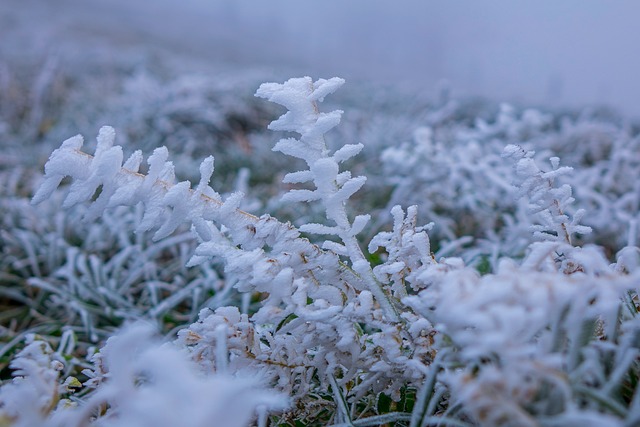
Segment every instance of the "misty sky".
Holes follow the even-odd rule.
[[[412,87],[421,92],[433,93],[439,82],[448,81],[456,96],[481,95],[492,99],[536,104],[580,106],[607,103],[632,116],[640,117],[640,60],[638,44],[640,37],[640,2],[631,0],[547,0],[525,1],[501,0],[405,0],[164,0],[144,1],[122,0],[58,0],[47,18],[61,26],[45,39],[51,43],[64,35],[83,33],[89,51],[91,37],[100,37],[115,45],[130,43],[160,47],[205,61],[234,63],[244,67],[268,67],[321,77],[341,76],[347,79],[382,84],[393,82]],[[7,7],[37,7],[48,2],[43,0],[0,0]],[[25,12],[44,15],[41,10]]]

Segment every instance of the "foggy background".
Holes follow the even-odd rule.
[[[482,96],[494,100],[555,107],[611,106],[631,117],[640,117],[640,60],[638,44],[640,40],[640,2],[631,0],[547,0],[525,1],[501,0],[442,0],[438,1],[400,0],[163,0],[145,1],[123,0],[0,0],[0,36],[10,28],[23,34],[18,40],[0,39],[0,54],[10,43],[19,45],[25,55],[38,49],[83,50],[90,56],[98,45],[151,52],[189,59],[182,64],[185,69],[214,64],[235,67],[268,69],[286,78],[292,73],[321,77],[340,76],[352,81],[383,85],[396,84],[423,93],[432,94],[446,81],[455,96]]]

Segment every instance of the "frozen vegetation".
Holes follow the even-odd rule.
[[[13,64],[0,67],[0,369],[0,425],[13,426],[413,426],[636,426],[640,424],[640,348],[638,219],[640,214],[640,135],[636,125],[605,111],[546,111],[450,98],[444,91],[436,103],[347,84],[341,79],[295,78],[261,85],[259,74],[191,75],[168,69],[127,65],[90,76],[63,72],[53,58],[38,65]]]

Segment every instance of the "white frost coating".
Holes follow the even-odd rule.
[[[192,208],[190,201],[191,197],[190,191],[190,182],[184,181],[175,185],[168,190],[164,196],[162,202],[164,206],[171,208],[171,213],[169,217],[156,232],[153,237],[154,240],[158,240],[166,237],[173,233],[183,222],[184,218],[188,216]]]
[[[333,156],[334,160],[339,163],[343,162],[355,156],[360,153],[364,146],[364,145],[360,143],[358,144],[347,144],[342,147],[335,152]]]
[[[64,141],[59,149],[56,149],[51,155],[45,166],[45,179],[35,194],[32,200],[32,204],[37,204],[50,197],[53,192],[58,187],[65,176],[73,176],[86,170],[86,163],[90,162],[90,158],[80,157],[73,154],[83,146],[83,137],[78,135]]]
[[[365,214],[367,215],[359,215],[355,217],[351,228],[349,232],[350,235],[354,236],[360,233],[365,228],[366,224],[370,221],[371,217],[369,214]]]
[[[321,113],[317,115],[314,125],[302,133],[302,138],[308,140],[311,145],[323,149],[327,149],[319,143],[315,146],[314,142],[320,138],[322,138],[324,134],[339,124],[343,113],[341,110],[336,110],[329,113]]]
[[[214,156],[209,156],[201,163],[200,168],[200,175],[201,173],[200,181],[196,189],[196,195],[207,194],[207,195],[211,194],[212,189],[209,187],[209,183],[213,174],[214,170]],[[217,200],[220,200],[218,195],[215,192]]]
[[[266,83],[261,85],[256,94],[258,96],[279,104],[285,106],[289,111],[276,120],[269,125],[269,129],[276,131],[298,131],[298,129],[306,129],[314,125],[316,114],[314,104],[306,100],[312,89],[312,80],[308,77],[303,78],[290,79],[283,85],[272,83]]]
[[[311,171],[305,170],[306,171],[301,171],[289,173],[286,174],[283,179],[283,183],[304,183],[313,180],[313,175]]]
[[[91,161],[90,171],[87,177],[83,180],[77,180],[73,182],[68,195],[63,204],[63,207],[67,208],[75,205],[93,196],[96,191],[102,182],[108,182],[113,179],[118,169],[122,165],[123,156],[121,147],[111,147],[112,140],[111,135],[103,129],[95,156]],[[96,202],[101,206],[105,206],[108,199],[115,190],[113,186],[108,185],[102,187],[102,193],[106,192],[105,196],[101,196]],[[95,212],[88,212],[89,219],[95,218]]]
[[[338,227],[333,227],[322,224],[312,223],[307,223],[309,224],[304,224],[299,227],[300,231],[308,233],[316,234],[337,235],[339,234],[340,230]]]
[[[136,150],[127,160],[123,165],[123,169],[126,169],[134,173],[138,172],[143,160],[143,156],[141,150]]]
[[[141,202],[145,207],[143,219],[138,229],[160,228],[155,236],[159,238],[170,233],[179,223],[190,222],[194,224],[204,244],[213,238],[212,229],[207,223],[215,220],[226,226],[237,244],[253,247],[266,243],[277,246],[281,250],[298,250],[309,253],[308,258],[312,258],[318,248],[301,239],[297,244],[298,233],[286,224],[282,224],[269,217],[262,219],[236,210],[243,196],[239,193],[231,196],[223,203],[210,195],[216,193],[207,185],[213,168],[213,158],[207,158],[201,168],[201,181],[196,190],[190,190],[188,181],[178,184],[162,180],[162,176],[171,176],[172,166],[168,159],[167,148],[156,149],[148,161],[150,166],[148,176],[140,175],[117,165],[110,153],[121,148],[114,147],[104,150],[102,156],[107,156],[109,169],[100,174],[100,161],[77,150],[83,140],[79,136],[66,141],[51,157],[45,168],[45,187],[50,182],[58,183],[65,173],[73,174],[72,194],[75,201],[88,201],[92,194],[75,190],[89,185],[96,186],[101,185],[105,188],[117,188],[116,193],[102,192],[110,196],[108,206],[116,206],[120,204],[133,205]],[[34,203],[40,202],[46,195],[42,189],[34,199]],[[71,164],[79,167],[69,170],[63,168],[63,164]],[[219,235],[220,244],[228,238],[223,235]],[[129,164],[139,163],[137,155]],[[198,250],[199,256],[206,256],[206,251]],[[96,212],[107,207],[102,202]]]
[[[291,190],[283,196],[282,199],[285,202],[309,202],[319,200],[322,198],[318,191],[304,190]]]
[[[342,86],[345,82],[345,80],[337,77],[334,77],[328,80],[324,79],[320,79],[313,83],[313,91],[309,98],[310,100],[315,101],[323,102],[325,96],[333,93]]]
[[[113,127],[109,126],[104,126],[100,128],[99,133],[97,137],[96,157],[113,146],[115,139],[115,131]]]
[[[346,182],[352,178],[351,172],[349,171],[343,171],[336,175],[336,180],[335,178],[336,184],[340,187],[342,187]]]
[[[342,244],[334,241],[327,240],[323,242],[322,247],[324,249],[332,251],[338,255],[343,256],[348,256],[348,252],[346,247]]]
[[[520,146],[512,144],[508,144],[504,149],[502,153],[503,157],[513,157],[517,159],[523,158],[526,153]]]
[[[332,197],[333,199],[338,201],[343,202],[347,200],[361,188],[365,183],[367,178],[364,176],[360,176],[349,179],[344,184]]]

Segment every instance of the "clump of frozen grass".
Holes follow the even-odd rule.
[[[439,333],[438,351],[442,353],[440,380],[450,395],[448,413],[467,416],[482,425],[562,425],[581,422],[604,423],[599,425],[631,425],[638,416],[638,410],[630,402],[638,390],[632,384],[638,376],[637,320],[635,306],[628,312],[623,303],[626,293],[633,288],[632,279],[616,276],[611,270],[605,277],[578,273],[570,275],[529,271],[526,275],[515,263],[506,260],[497,273],[480,277],[472,272],[462,272],[448,275],[435,289],[410,298],[407,302],[434,322]],[[596,255],[592,254],[591,262],[602,262]]]
[[[284,396],[262,387],[256,378],[235,378],[223,374],[207,375],[200,373],[186,355],[173,345],[158,341],[153,335],[153,327],[139,323],[127,327],[109,339],[104,347],[93,356],[93,366],[84,372],[89,378],[83,385],[74,377],[61,375],[65,367],[65,359],[53,352],[46,342],[30,336],[30,343],[13,359],[14,379],[0,387],[0,417],[6,425],[51,427],[56,426],[142,426],[167,427],[184,426],[201,427],[214,424],[239,427],[247,425],[260,414],[286,408],[289,404]],[[84,389],[95,389],[83,395]]]
[[[58,406],[60,399],[60,395],[70,391],[66,386],[79,382],[71,380],[68,384],[61,384],[59,380],[60,373],[64,368],[64,363],[56,356],[48,343],[35,339],[34,335],[28,335],[26,346],[19,352],[11,362],[10,366],[14,371],[14,378],[11,383],[3,385],[0,389],[0,419],[9,424],[17,420],[17,425],[39,425],[44,421],[44,417]]]
[[[466,106],[453,103],[423,117],[411,140],[392,145],[380,151],[382,178],[375,169],[366,174],[379,186],[392,184],[391,206],[398,203],[417,204],[422,217],[436,224],[430,235],[435,247],[444,247],[465,237],[472,237],[477,240],[471,245],[468,240],[458,247],[469,249],[459,253],[465,260],[480,264],[487,258],[495,261],[500,255],[515,257],[522,256],[528,245],[531,220],[528,205],[516,202],[515,189],[510,186],[513,178],[512,164],[500,158],[506,144],[520,146],[525,152],[536,151],[532,159],[540,166],[553,157],[561,158],[563,167],[573,167],[572,174],[561,174],[555,177],[557,188],[570,184],[575,205],[589,212],[582,221],[594,231],[580,237],[580,242],[595,242],[614,253],[624,246],[629,225],[639,214],[638,196],[633,181],[623,177],[638,174],[638,164],[632,153],[638,145],[637,134],[630,125],[620,124],[614,119],[588,112],[578,115],[563,113],[550,114],[503,105],[494,114],[490,105],[475,110],[471,116]],[[564,213],[571,216],[577,213],[571,208]]]
[[[233,300],[237,296],[221,280],[218,266],[205,265],[195,268],[185,268],[195,246],[191,235],[185,228],[161,242],[154,242],[144,233],[132,233],[140,217],[140,211],[123,209],[103,213],[100,220],[89,223],[81,220],[87,211],[83,205],[62,212],[59,197],[54,197],[36,207],[30,205],[28,195],[34,179],[28,172],[15,170],[0,172],[2,183],[0,213],[0,269],[3,281],[0,318],[2,346],[0,352],[5,356],[12,353],[26,333],[35,332],[49,337],[58,336],[62,330],[72,329],[84,348],[108,337],[125,321],[143,319],[154,322],[166,332],[194,321],[204,304]]]

